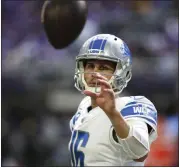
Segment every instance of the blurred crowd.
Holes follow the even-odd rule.
[[[72,116],[76,111],[78,104],[83,97],[74,87],[74,83],[73,79],[75,64],[75,58],[82,44],[90,37],[99,33],[107,33],[114,34],[124,40],[128,45],[131,50],[133,57],[133,77],[128,86],[121,95],[144,95],[153,102],[158,110],[158,131],[159,137],[153,145],[149,156],[146,162],[146,166],[174,166],[178,165],[178,89],[178,9],[178,1],[153,1],[134,1],[130,0],[110,1],[88,1],[89,7],[88,19],[82,32],[76,41],[67,48],[60,50],[55,50],[49,44],[44,33],[43,27],[40,21],[40,10],[44,1],[28,1],[16,0],[14,1],[2,0],[2,89],[1,116],[1,160],[2,166],[70,166],[70,159],[68,149],[68,143],[70,138],[69,121]]]

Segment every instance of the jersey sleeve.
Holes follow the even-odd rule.
[[[157,125],[157,111],[155,107],[151,101],[146,98],[142,96],[134,96],[136,97],[132,97],[131,101],[124,106],[121,111],[122,116],[127,120],[133,119],[137,119],[143,121],[149,125],[156,131]]]

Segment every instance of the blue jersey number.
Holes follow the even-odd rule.
[[[84,162],[85,156],[83,152],[79,150],[78,151],[79,145],[80,144],[81,144],[80,147],[85,147],[87,143],[89,138],[89,133],[87,132],[81,131],[77,130],[79,131],[74,130],[72,134],[72,138],[71,140],[70,147],[71,157],[72,165],[76,167],[77,165],[78,167],[78,165],[82,167],[83,165],[84,167]]]

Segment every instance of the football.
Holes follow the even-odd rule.
[[[62,0],[46,0],[43,5],[42,7],[41,14],[41,21],[43,25],[47,38],[50,44],[56,49],[61,49],[66,47],[72,43],[79,35],[83,29],[84,26],[86,21],[87,17],[88,10],[86,1],[82,1]]]

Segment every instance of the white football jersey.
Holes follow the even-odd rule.
[[[70,122],[70,127],[72,134],[71,139],[69,143],[69,148],[71,155],[71,162],[72,166],[144,166],[144,162],[136,162],[131,159],[122,148],[121,144],[115,141],[112,135],[113,126],[109,119],[103,110],[99,107],[94,108],[88,112],[88,107],[91,106],[91,97],[85,97],[80,104],[76,113],[72,118]],[[133,96],[129,97],[120,97],[116,98],[116,103],[118,110],[126,120],[136,119],[139,121],[143,121],[152,127],[153,129],[152,133],[149,133],[149,138],[150,144],[156,139],[157,135],[157,129],[156,131],[157,123],[157,111],[154,106],[153,103],[143,96]]]

